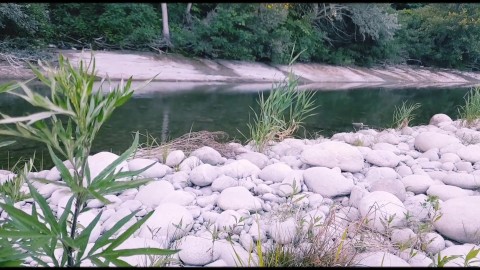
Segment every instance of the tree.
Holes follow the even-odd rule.
[[[163,32],[163,38],[166,43],[167,47],[169,48],[173,47],[173,43],[172,45],[171,41],[169,28],[168,15],[167,3],[161,3],[162,17],[162,21],[163,29],[162,34]]]

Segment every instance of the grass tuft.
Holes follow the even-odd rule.
[[[393,116],[393,128],[400,129],[401,129],[408,126],[410,122],[414,120],[416,115],[415,116],[414,111],[420,108],[422,106],[418,103],[412,104],[408,104],[408,102],[404,101],[400,107],[395,106],[395,108]]]
[[[464,100],[465,98],[465,105],[460,107],[458,111],[459,113],[460,119],[462,119],[464,124],[468,126],[470,126],[476,122],[476,120],[480,118],[480,87],[475,87],[465,95]]]

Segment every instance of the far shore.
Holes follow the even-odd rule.
[[[137,85],[144,81],[155,77],[152,83],[141,91],[147,92],[156,91],[177,91],[197,89],[227,89],[233,91],[261,91],[271,89],[272,82],[284,80],[289,71],[289,67],[284,65],[269,65],[264,63],[226,60],[213,60],[183,57],[178,55],[160,55],[152,53],[139,52],[93,51],[99,78],[107,76],[112,80],[127,79],[131,76]],[[297,63],[292,66],[292,71],[298,76],[301,89],[332,90],[339,90],[369,88],[423,88],[427,87],[440,88],[450,87],[461,88],[480,85],[480,72],[469,72],[450,69],[440,69],[401,65],[371,68],[335,66],[311,63]],[[32,78],[33,74],[28,68],[20,67],[14,68],[3,63],[0,67],[0,81],[17,80],[24,80]],[[59,50],[55,53],[60,53],[67,57],[73,63],[77,63],[81,59],[89,60],[92,52],[88,51]]]

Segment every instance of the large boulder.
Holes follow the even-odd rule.
[[[442,217],[437,221],[434,224],[435,229],[442,235],[459,242],[464,243],[480,243],[480,206],[480,196],[469,196],[465,197],[453,198],[440,204],[441,207]]]
[[[412,174],[414,175],[409,175],[402,178],[401,181],[404,184],[406,191],[410,191],[416,194],[423,193],[425,193],[430,186],[434,184],[434,181],[427,175],[422,175]]]
[[[330,168],[339,167],[342,171],[355,172],[361,171],[364,165],[364,158],[360,151],[356,148],[346,143],[333,141],[329,141],[308,147],[302,151],[301,156],[302,162],[314,166],[320,166]]]
[[[256,152],[247,152],[245,153],[239,154],[236,158],[237,160],[244,159],[248,160],[249,161],[261,169],[262,169],[266,166],[267,166],[269,160],[267,156],[265,154]]]
[[[465,147],[458,149],[457,154],[462,160],[467,161],[474,163],[480,161],[480,145],[476,144],[472,144],[474,145],[469,145]]]
[[[178,247],[181,250],[178,254],[180,259],[186,264],[188,265],[203,266],[216,260],[220,257],[220,253],[214,248],[214,242],[210,239],[196,236],[192,235],[188,235],[180,240],[180,243]]]
[[[155,207],[159,205],[162,201],[168,194],[173,193],[174,189],[173,185],[167,181],[163,180],[155,181],[151,182],[144,186],[140,187],[139,192],[136,194],[134,199],[139,201],[143,204],[149,207]]]
[[[88,157],[88,162],[90,173],[90,175],[92,180],[96,177],[108,166],[120,157],[118,155],[108,152],[100,152],[96,154]],[[124,171],[128,171],[128,162],[124,161],[115,167],[115,172]]]
[[[425,152],[433,148],[437,148],[439,149],[450,144],[461,143],[460,140],[455,137],[440,133],[434,132],[423,132],[418,135],[415,138],[414,144],[415,148],[423,152]]]
[[[466,173],[452,172],[448,172],[447,174],[442,180],[443,183],[465,189],[475,189],[480,188],[480,176],[474,173],[472,174]]]
[[[361,253],[356,255],[354,261],[354,266],[361,267],[410,267],[410,265],[404,260],[397,256],[385,251],[386,252],[380,251],[375,252],[369,252]]]
[[[377,181],[382,180],[396,180],[399,176],[399,175],[394,169],[387,167],[371,167],[367,172],[365,177],[365,181],[371,184],[372,184]]]
[[[451,123],[452,121],[452,120],[448,115],[440,113],[441,114],[436,114],[432,116],[429,122],[430,125],[434,125],[437,126],[441,123]]]
[[[469,196],[475,195],[473,190],[463,189],[455,186],[449,185],[431,185],[426,192],[427,195],[438,196],[440,200],[445,201],[455,198]]]
[[[362,217],[367,217],[368,221],[367,226],[382,233],[386,231],[387,220],[391,219],[391,223],[387,225],[390,228],[401,227],[405,225],[405,217],[406,209],[402,202],[393,194],[383,191],[374,191],[364,196],[359,203],[359,210]]]
[[[345,177],[339,172],[335,170],[323,167],[313,167],[304,171],[303,174],[304,182],[308,189],[325,197],[334,197],[344,195],[349,195],[354,185],[353,180]]]
[[[213,181],[217,178],[218,174],[219,168],[211,165],[209,164],[202,164],[192,169],[190,173],[190,181],[194,184],[201,187],[211,185]]]
[[[257,175],[260,171],[260,169],[255,165],[249,161],[245,159],[240,159],[242,160],[237,160],[227,164],[221,167],[220,172],[227,176],[238,179],[248,177],[248,176]]]

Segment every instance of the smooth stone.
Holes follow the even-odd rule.
[[[399,175],[398,174],[394,169],[387,167],[371,167],[367,172],[365,177],[365,181],[371,184],[372,184],[376,181],[383,180],[393,180],[397,179]]]
[[[455,137],[453,137],[445,134],[434,132],[422,132],[415,137],[415,141],[414,144],[415,148],[423,152],[425,152],[433,148],[437,148],[439,149],[445,146],[456,143],[462,143]]]
[[[238,180],[235,179],[229,176],[223,175],[221,175],[213,181],[211,185],[212,191],[216,191],[220,192],[227,188],[231,187],[238,186]]]
[[[336,170],[323,167],[311,167],[313,168],[306,169],[303,174],[304,181],[308,189],[325,197],[334,197],[344,195],[349,195],[354,185],[353,180],[346,178],[340,173]]]
[[[432,125],[439,126],[440,123],[451,123],[452,121],[452,120],[449,116],[445,114],[439,113],[434,115],[430,118],[429,125]]]
[[[236,227],[238,227],[241,229],[244,225],[246,223],[241,220],[242,216],[236,211],[232,210],[226,210],[219,214],[219,215],[216,219],[215,224],[219,230],[226,231],[236,231],[240,230]]]
[[[413,267],[430,267],[433,262],[433,260],[423,252],[419,250],[409,248],[405,250],[404,250],[399,253],[399,257],[405,260]]]
[[[396,172],[402,177],[403,177],[413,174],[412,170],[409,166],[401,165],[396,168]]]
[[[258,175],[259,178],[265,181],[271,181],[275,183],[282,182],[286,176],[287,176],[292,173],[293,173],[293,169],[289,166],[284,163],[278,162],[280,163],[275,163],[267,166],[260,171]]]
[[[277,194],[282,197],[288,197],[295,194],[299,193],[303,190],[302,189],[303,171],[295,171],[288,175],[286,176],[277,190]]]
[[[134,199],[139,201],[143,204],[149,207],[153,208],[159,205],[166,196],[174,191],[173,185],[167,181],[163,180],[158,181],[153,181],[149,183],[144,186],[140,187],[139,192],[136,194]]]
[[[390,167],[392,168],[397,166],[400,161],[399,157],[397,155],[390,151],[384,150],[372,150],[365,156],[365,160],[370,163],[377,166],[382,167]]]
[[[287,244],[292,242],[294,238],[297,233],[296,231],[297,225],[294,218],[290,217],[291,218],[288,218],[284,221],[278,221],[278,220],[273,222],[268,229],[268,231],[273,240],[277,243],[282,245]]]
[[[444,238],[440,235],[437,233],[433,232],[429,232],[424,235],[425,249],[425,251],[431,254],[434,254],[439,252],[444,249],[446,247]]]
[[[474,163],[480,161],[480,145],[476,144],[472,145],[469,145],[463,148],[458,149],[457,154],[462,160]]]
[[[162,203],[154,209],[153,213],[147,221],[141,227],[139,236],[156,240],[167,240],[168,242],[174,239],[179,239],[188,233],[193,228],[193,215],[185,207],[177,204],[169,203]],[[154,231],[153,235],[150,229]]]
[[[218,168],[209,164],[202,164],[192,169],[190,173],[190,180],[193,184],[201,187],[211,185],[218,175]]]
[[[100,152],[96,154],[88,157],[88,164],[90,172],[90,175],[92,180],[96,178],[102,171],[116,160],[120,157],[119,156],[115,154],[108,152]],[[128,171],[128,164],[125,160],[115,167],[115,173],[117,173],[121,171]]]
[[[258,258],[255,253],[251,253],[245,250],[241,245],[236,242],[229,242],[225,240],[220,240],[215,243],[216,247],[220,249],[220,259],[222,259],[228,267],[233,267],[244,266],[242,267],[258,266]]]
[[[426,192],[427,195],[438,196],[440,200],[445,201],[455,198],[470,196],[474,195],[474,191],[460,188],[455,186],[447,185],[431,185]]]
[[[480,179],[474,174],[465,173],[453,172],[449,172],[442,180],[445,184],[460,187],[458,188],[471,189],[475,189],[480,188]]]
[[[224,260],[220,259],[218,260],[217,260],[211,263],[205,265],[205,267],[226,267],[228,266]]]
[[[443,249],[440,253],[441,257],[460,256],[449,261],[445,263],[444,267],[463,267],[464,265],[466,255],[473,249],[480,249],[480,246],[471,244],[465,244],[461,245],[456,245]],[[480,253],[470,261],[470,266],[474,266],[479,267],[480,265]],[[438,263],[438,253],[433,256],[434,263],[437,265]]]
[[[142,207],[142,203],[140,201],[136,200],[125,200],[127,201],[123,201],[119,206],[119,208],[124,208],[128,209],[133,212],[141,208]]]
[[[141,175],[148,178],[161,178],[167,174],[171,170],[168,166],[159,163],[154,160],[147,159],[141,158],[135,158],[137,159],[133,159],[128,162],[128,167],[130,171],[135,171],[143,169],[153,164],[153,165],[146,170],[140,173],[140,175]]]
[[[473,171],[474,170],[473,167],[472,163],[471,163],[467,161],[459,161],[461,162],[457,162],[454,164],[457,170],[457,171],[462,172],[466,172],[468,173]]]
[[[195,265],[202,266],[210,263],[216,260],[220,257],[220,253],[215,251],[214,247],[214,243],[211,239],[190,235],[188,235],[180,240],[180,243],[178,247],[181,250],[178,254],[183,263],[190,265]]]
[[[248,153],[243,153],[237,156],[236,158],[237,160],[244,159],[248,160],[249,161],[255,165],[260,169],[262,169],[266,166],[268,165],[269,159],[265,154],[256,152],[246,152]]]
[[[179,165],[185,158],[185,155],[183,151],[181,150],[174,150],[168,154],[164,164],[170,167],[175,167]]]
[[[418,157],[421,158],[426,158],[430,161],[438,161],[440,159],[439,154],[439,149],[435,148],[433,148],[423,153]]]
[[[419,194],[417,195],[411,196],[407,196],[407,197],[403,203],[408,213],[412,220],[419,221],[424,221],[428,220],[429,216],[429,213],[434,213],[430,211],[425,207],[423,205],[428,197],[424,194]]]
[[[218,151],[208,146],[204,146],[198,149],[197,149],[190,154],[190,156],[195,156],[199,158],[203,163],[213,165],[222,164],[226,161],[225,160]]]
[[[354,266],[369,267],[410,267],[410,265],[404,260],[397,256],[387,252],[377,251],[379,252],[369,252],[361,253],[357,254],[354,260],[355,263]]]
[[[39,188],[38,189],[37,191],[45,198],[47,199],[50,198],[54,191],[58,190],[59,186],[52,183],[50,183],[45,185],[44,185]]]
[[[441,155],[440,161],[444,163],[447,162],[455,163],[461,160],[460,158],[457,154],[453,153],[445,153]]]
[[[260,169],[255,165],[249,161],[245,159],[240,159],[242,160],[237,160],[230,163],[222,166],[220,170],[220,172],[227,176],[238,179],[248,177],[253,175],[257,175],[260,171]]]
[[[221,209],[225,210],[229,210],[229,209],[233,210],[246,209],[250,211],[256,211],[261,209],[261,203],[259,199],[254,197],[245,187],[238,186],[236,187],[231,187],[226,189],[221,192],[217,200],[217,204]]]
[[[107,231],[109,230],[113,227],[122,219],[132,213],[131,212],[130,210],[126,208],[121,208],[110,216],[108,219],[106,219],[102,225],[103,229],[103,231]],[[133,216],[129,221],[120,228],[119,231],[123,230],[121,229],[126,229],[130,227],[135,224],[136,220],[137,221]]]
[[[187,206],[191,204],[195,199],[195,197],[192,193],[181,190],[176,190],[172,192],[167,194],[166,194],[161,202],[161,203],[165,203],[165,202],[170,203],[179,204],[177,205]]]
[[[371,149],[374,150],[380,150],[389,151],[394,153],[397,154],[400,152],[398,148],[394,145],[393,145],[389,143],[382,142],[378,143],[375,143],[372,147]]]
[[[468,196],[464,197],[454,198],[444,202],[440,205],[441,207],[442,217],[437,221],[434,224],[435,229],[442,235],[461,243],[476,243],[480,242],[480,208],[475,206],[480,205],[480,196]]]
[[[392,230],[391,237],[391,239],[392,243],[401,245],[405,246],[409,246],[413,245],[417,237],[417,235],[409,228],[403,228],[401,229],[396,229]]]
[[[363,217],[367,217],[369,221],[367,225],[369,227],[383,233],[387,230],[382,223],[386,221],[387,219],[392,218],[392,222],[390,223],[390,227],[392,228],[404,226],[405,222],[405,215],[406,209],[402,202],[394,195],[390,193],[382,191],[375,191],[366,195],[360,200],[358,208],[362,216]]]
[[[312,166],[319,166],[331,168],[338,167],[343,171],[353,172],[357,172],[361,171],[364,165],[364,160],[363,156],[358,149],[348,144],[334,141],[328,141],[307,147],[301,154],[301,161]]]
[[[218,199],[219,195],[217,194],[211,194],[213,195],[203,196],[198,196],[196,199],[196,204],[201,207],[205,207],[209,205],[215,205]]]
[[[126,249],[149,248],[156,248],[161,249],[166,248],[159,243],[153,240],[144,238],[136,237],[129,237],[117,247],[116,250]],[[139,267],[143,266],[144,267],[150,266],[154,263],[145,255],[134,255],[132,256],[122,256],[118,258],[128,263],[133,266]]]
[[[185,159],[180,163],[179,168],[180,171],[184,171],[188,172],[192,170],[194,168],[204,163],[197,157],[195,156],[189,156],[189,157]]]
[[[427,175],[419,175],[413,174],[415,175],[410,175],[402,178],[400,181],[404,184],[406,191],[410,191],[416,193],[414,194],[425,193],[430,186],[433,185],[433,180]]]
[[[405,200],[406,196],[406,191],[405,187],[401,181],[400,180],[392,179],[384,179],[386,180],[375,181],[372,185],[371,183],[370,190],[371,192],[376,191],[383,191],[388,192],[396,196],[399,200],[403,202]]]

